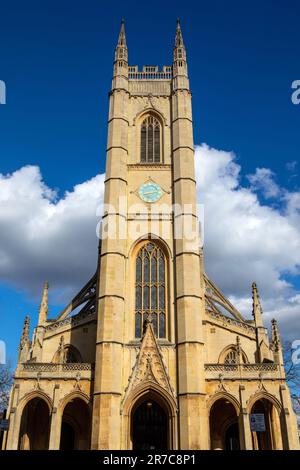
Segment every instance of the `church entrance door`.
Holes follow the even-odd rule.
[[[162,407],[158,403],[151,399],[143,401],[133,412],[132,422],[133,438],[133,450],[164,450],[168,449],[168,418],[166,413]]]
[[[63,411],[61,429],[60,450],[86,450],[90,449],[90,412],[88,404],[80,398],[76,397],[67,403]]]

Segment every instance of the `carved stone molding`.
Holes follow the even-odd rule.
[[[129,379],[129,382],[125,392],[124,402],[128,395],[137,387],[144,383],[152,383],[157,384],[160,386],[174,398],[174,391],[170,383],[170,380],[165,365],[163,361],[163,357],[156,339],[151,322],[148,321],[144,335],[141,342],[141,346],[137,356],[136,361]]]

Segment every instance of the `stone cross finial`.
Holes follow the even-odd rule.
[[[20,340],[19,347],[18,362],[21,363],[25,362],[28,360],[30,349],[31,344],[29,336],[30,319],[31,318],[27,315],[24,320],[24,323],[22,333]]]

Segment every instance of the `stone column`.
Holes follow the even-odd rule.
[[[49,446],[49,450],[59,450],[60,446],[61,423],[61,415],[58,411],[58,404],[60,396],[60,387],[57,383],[54,387],[53,400],[53,406],[52,410],[50,427]]]
[[[11,407],[9,411],[8,417],[9,421],[9,429],[7,435],[6,450],[18,450],[19,437],[21,418],[21,413],[18,408],[19,396],[19,388],[20,388],[19,384],[16,384],[13,389],[11,403]]]
[[[283,449],[282,436],[280,422],[278,413],[276,408],[273,404],[271,411],[270,409],[270,421],[272,436],[273,449],[277,450],[281,450]]]
[[[286,385],[280,385],[280,395],[282,407],[281,417],[281,430],[283,445],[283,450],[299,450],[300,448],[299,439],[297,430],[297,426],[295,414],[292,407],[291,399],[289,391]]]
[[[241,409],[239,417],[239,427],[240,441],[240,445],[242,450],[253,450],[252,435],[250,427],[250,419],[249,415],[247,411],[245,395],[245,387],[242,385],[240,385],[239,390],[240,397]]]

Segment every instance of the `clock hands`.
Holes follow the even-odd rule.
[[[149,192],[145,192],[142,194],[147,195],[152,195],[156,193],[156,190],[154,190]]]
[[[148,182],[140,187],[139,192],[140,197],[146,202],[154,202],[159,199],[162,195],[162,191],[160,187],[157,185],[153,183],[149,184]]]

